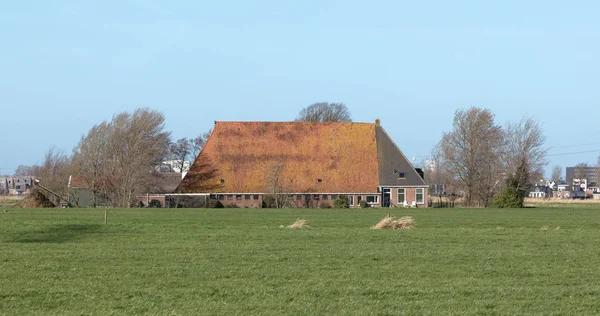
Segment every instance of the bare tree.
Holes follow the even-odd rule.
[[[585,181],[586,187],[592,179],[590,179],[590,171],[589,173],[590,168],[591,168],[589,164],[585,162],[583,162],[576,165],[574,171],[574,180],[578,181],[579,185],[583,185]],[[572,182],[571,184],[568,185],[572,185]]]
[[[443,158],[443,154],[439,143],[432,152],[430,159],[426,165],[425,165],[427,177],[427,181],[430,185],[430,189],[429,191],[430,195],[438,197],[438,201],[441,205],[443,201],[443,197],[447,198],[448,201],[453,202],[461,194],[460,190],[460,186],[457,179],[449,170],[448,166]]]
[[[32,172],[41,185],[62,197],[66,197],[68,192],[68,181],[71,170],[71,163],[70,158],[64,153],[52,146],[45,154],[43,164],[32,166]],[[57,205],[61,202],[52,196],[48,195],[47,197],[56,205]]]
[[[487,109],[471,108],[467,110],[457,110],[454,117],[453,130],[444,134],[439,146],[441,162],[451,177],[450,181],[455,182],[465,199],[465,205],[469,207],[477,205],[482,206],[488,206],[497,190],[502,175],[501,160],[501,151],[504,145],[504,133],[501,127],[494,122],[494,115]]]
[[[92,202],[92,206],[96,208],[98,194],[105,191],[102,185],[105,180],[104,170],[106,161],[106,148],[110,140],[111,132],[111,125],[105,121],[100,124],[93,126],[87,134],[82,136],[79,143],[73,150],[73,167],[75,171],[75,175],[82,178],[87,187],[91,192]]]
[[[505,166],[506,170],[513,178],[513,183],[519,183],[519,189],[527,190],[543,176],[543,169],[547,163],[546,156],[548,151],[544,147],[545,141],[545,137],[540,123],[530,118],[524,118],[516,123],[508,123],[505,129],[506,145],[504,155]],[[517,172],[526,168],[527,172]]]
[[[265,199],[267,204],[273,204],[267,207],[284,208],[289,201],[284,178],[283,174],[285,167],[283,161],[274,161],[270,163],[269,167],[266,181],[267,185],[267,190],[270,194],[270,196],[266,196]]]
[[[191,144],[191,149],[192,159],[195,159],[199,154],[204,147],[209,137],[212,132],[212,128],[207,132],[205,132],[200,134],[196,137],[190,140]]]
[[[349,109],[342,103],[332,103],[322,102],[320,103],[315,103],[301,110],[295,121],[321,122],[352,122]]]
[[[33,166],[25,165],[19,165],[15,171],[14,176],[30,176],[34,175],[33,172]]]
[[[563,172],[563,168],[562,167],[557,165],[558,166],[554,166],[552,170],[551,179],[549,179],[557,184],[558,184],[563,180],[562,176]]]
[[[170,144],[169,149],[169,155],[171,160],[171,164],[175,172],[184,172],[186,168],[190,163],[189,159],[191,158],[193,142],[185,137],[178,140],[174,143]]]
[[[145,108],[137,109],[132,113],[123,112],[115,115],[110,124],[110,133],[103,157],[102,180],[102,186],[114,207],[132,207],[140,195],[147,192],[150,188],[155,187],[159,178],[154,168],[161,163],[168,150],[170,134],[164,131],[164,116],[159,112]]]

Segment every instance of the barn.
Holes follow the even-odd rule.
[[[178,191],[184,193],[205,194],[225,205],[229,204],[241,207],[261,207],[266,199],[276,199],[291,207],[331,207],[335,199],[341,198],[348,199],[350,207],[358,207],[363,199],[370,207],[409,206],[422,207],[427,205],[428,188],[422,172],[413,166],[377,120],[375,123],[338,122],[216,122],[212,132],[205,145],[179,186]]]

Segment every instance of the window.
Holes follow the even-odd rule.
[[[242,200],[242,196],[243,195],[240,194],[236,195],[236,200]]]
[[[258,194],[254,194],[253,199],[255,200],[259,200],[259,195]]]
[[[20,190],[21,188],[20,184],[19,186],[18,184],[16,187],[17,190]]]
[[[298,194],[296,197],[296,200],[300,201],[301,199],[302,201],[302,195]]]
[[[20,179],[17,179],[17,183],[21,182],[20,181]]]
[[[229,194],[228,196],[227,194],[227,200],[233,200],[233,195]]]
[[[377,195],[368,195],[367,194],[366,199],[367,204],[379,204],[379,196]]]
[[[324,200],[328,200],[328,195],[324,194],[323,196],[322,194],[322,199]]]
[[[320,178],[318,179],[317,180],[318,183],[322,183],[324,181]]]
[[[220,179],[220,183],[223,184],[225,183],[225,180],[224,179]]]
[[[400,188],[398,189],[397,202],[398,204],[402,204],[406,201],[405,188]]]
[[[334,195],[336,194],[332,195],[331,199],[333,200],[337,200],[338,199],[338,195]]]
[[[360,203],[362,200],[362,195],[358,195],[357,198],[357,205],[360,205]]]
[[[401,178],[405,178],[405,173],[404,172],[400,172],[398,177]]]
[[[317,194],[316,194],[314,195],[313,196],[313,200],[319,200],[320,198],[321,197]]]
[[[416,191],[416,203],[419,204],[424,204],[424,188],[417,188]]]
[[[349,196],[348,197],[348,202],[350,206],[354,206],[354,197],[355,196],[351,195]]]
[[[224,201],[224,195],[220,195],[222,194],[218,195],[217,194],[217,199],[222,201],[223,199]]]
[[[245,196],[245,200],[250,200],[251,199],[251,195],[250,194],[246,194]]]

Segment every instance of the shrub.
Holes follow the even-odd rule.
[[[493,202],[493,206],[497,208],[523,208],[524,206],[525,190],[519,190],[509,187],[507,187],[495,196]]]
[[[233,203],[229,204],[225,204],[224,207],[225,208],[239,208],[239,206],[237,204]]]
[[[336,209],[348,208],[349,207],[347,198],[345,197],[339,197],[338,199],[334,200],[333,204]]]
[[[361,200],[359,203],[360,208],[367,208],[368,206],[367,202],[365,201],[367,200]]]
[[[276,208],[276,200],[275,195],[271,194],[265,194],[264,196],[263,194],[262,207],[263,208]]]
[[[208,203],[208,207],[211,208],[223,208],[224,206],[221,202],[215,199],[210,199]]]

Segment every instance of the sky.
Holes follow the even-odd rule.
[[[549,155],[548,176],[553,165],[572,166],[582,161],[595,165],[600,151],[600,88],[600,25],[598,1],[460,1],[341,1],[313,0],[198,1],[106,0],[18,1],[0,0],[0,174],[12,174],[17,166],[39,163],[52,145],[68,154],[91,126],[110,119],[115,113],[147,107],[161,111],[166,116],[166,127],[174,138],[195,136],[210,129],[216,121],[292,121],[302,108],[316,102],[341,102],[347,105],[355,122],[373,122],[380,117],[382,125],[408,157],[415,157],[416,164],[426,158],[444,133],[451,130],[454,111],[474,106],[491,109],[500,125],[528,116],[542,123]]]

